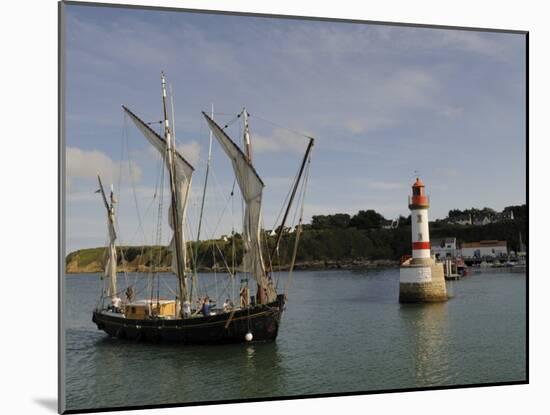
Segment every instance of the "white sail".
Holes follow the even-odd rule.
[[[183,264],[187,265],[187,259],[185,229],[185,220],[192,175],[194,169],[183,157],[179,152],[175,151],[174,167],[175,173],[175,192],[177,211],[176,217],[179,224],[174,224],[172,219],[173,215],[170,206],[169,219],[169,224],[172,230],[177,226],[181,237],[181,251],[179,254],[182,260]],[[123,108],[130,117],[134,123],[147,139],[159,152],[163,157],[168,167],[167,148],[167,144],[165,139],[160,136],[154,131],[138,117],[127,108],[123,106]],[[176,245],[174,232],[170,244],[172,254],[172,268],[174,273],[178,274]]]
[[[203,112],[209,126],[214,135],[231,161],[238,184],[245,203],[245,210],[243,228],[243,242],[244,246],[243,263],[243,270],[250,272],[259,285],[267,291],[267,301],[270,302],[276,300],[276,292],[273,286],[269,284],[266,275],[262,252],[261,241],[261,216],[262,196],[264,184],[251,163],[248,160],[245,154],[209,116]]]
[[[115,244],[117,237],[115,227],[115,204],[116,202],[113,191],[111,188],[110,199],[110,205],[107,200],[100,177],[98,176],[98,180],[100,188],[99,191],[101,192],[105,207],[107,211],[107,218],[109,238],[109,242],[108,255],[105,267],[104,274],[109,281],[109,289],[107,294],[110,296],[113,304],[118,304],[117,287],[117,257]]]

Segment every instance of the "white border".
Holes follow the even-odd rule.
[[[17,316],[3,325],[1,346],[3,391],[0,405],[5,413],[53,413],[51,408],[57,393],[57,222],[57,6],[55,0],[3,2],[1,33],[3,62],[0,66],[2,87],[2,171],[2,257],[3,316]],[[451,1],[398,0],[368,3],[351,0],[332,2],[286,0],[254,1],[250,0],[128,1],[119,0],[123,3],[311,16],[526,30],[530,30],[531,138],[530,242],[531,250],[531,326],[530,368],[531,384],[527,386],[499,387],[414,393],[406,393],[217,406],[181,408],[139,412],[143,414],[162,413],[240,414],[259,411],[265,414],[300,411],[323,414],[345,411],[380,413],[464,414],[486,412],[504,414],[539,412],[535,408],[547,407],[549,337],[545,303],[550,292],[548,271],[543,260],[543,250],[547,249],[548,222],[545,209],[548,196],[547,171],[549,132],[546,100],[548,91],[550,28],[543,2],[519,2],[455,0]]]

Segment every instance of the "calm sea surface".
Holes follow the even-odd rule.
[[[453,298],[445,304],[417,305],[398,304],[399,269],[361,271],[321,271],[295,272],[289,299],[277,340],[273,343],[220,346],[175,346],[143,344],[109,338],[91,322],[91,315],[98,298],[100,282],[97,274],[74,274],[66,276],[66,370],[67,409],[75,409],[189,402],[403,388],[526,380],[526,307],[525,272],[492,270],[475,273],[459,281],[447,283],[447,289]],[[211,297],[215,295],[214,274],[201,275]],[[225,298],[229,285],[218,275],[218,295]],[[130,275],[129,279],[144,284],[146,277]],[[162,284],[161,296],[168,293]],[[120,285],[124,286],[124,278],[119,276]]]

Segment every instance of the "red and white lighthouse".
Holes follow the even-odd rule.
[[[409,196],[408,204],[411,211],[412,245],[412,257],[402,262],[400,269],[400,279],[399,302],[404,303],[418,303],[448,301],[442,263],[436,263],[431,257],[430,252],[431,248],[430,244],[428,216],[429,200],[425,193],[425,186],[418,177],[412,187],[412,196]]]
[[[412,187],[412,196],[409,197],[409,209],[411,210],[412,240],[412,255],[413,261],[415,260],[429,259],[431,247],[430,244],[428,218],[429,200],[425,193],[425,187],[421,180],[418,177]]]

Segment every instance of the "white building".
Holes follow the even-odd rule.
[[[495,257],[508,254],[507,241],[487,240],[485,241],[476,242],[468,243],[463,243],[461,249],[461,253],[464,258],[474,258],[491,257]]]
[[[437,259],[443,259],[447,257],[457,257],[457,246],[455,237],[449,237],[447,238],[440,238],[432,239],[431,246],[431,254]]]

